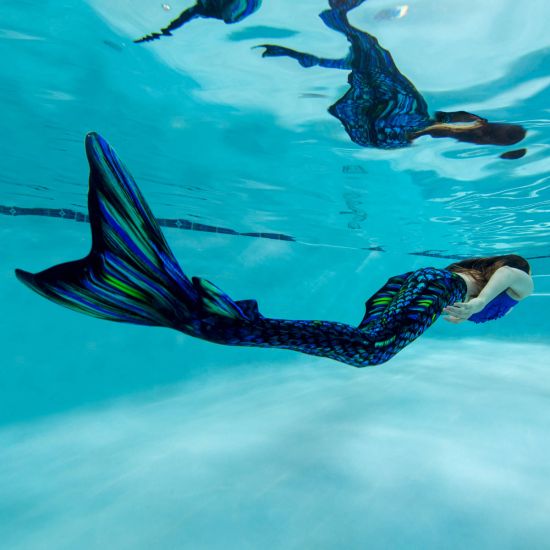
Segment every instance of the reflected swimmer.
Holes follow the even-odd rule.
[[[357,367],[378,365],[386,362],[425,331],[443,314],[452,324],[464,321],[484,322],[500,318],[531,293],[533,286],[528,262],[520,256],[512,255],[464,260],[444,268],[426,267],[391,277],[366,303],[366,312],[358,327],[331,321],[274,319],[262,316],[254,299],[235,301],[211,282],[197,277],[188,278],[173,255],[157,222],[132,177],[105,140],[95,133],[86,137],[86,150],[90,168],[88,203],[92,237],[91,252],[82,259],[57,265],[36,274],[16,269],[16,276],[29,287],[46,298],[79,312],[111,321],[172,328],[188,335],[219,344],[286,349],[328,358]]]
[[[263,0],[198,0],[194,5],[184,11],[167,26],[158,32],[154,32],[134,41],[136,43],[153,41],[164,36],[171,36],[173,31],[181,27],[193,19],[198,18],[211,18],[223,20],[227,24],[238,23],[259,9]]]
[[[427,103],[412,83],[398,69],[389,51],[383,48],[375,37],[352,26],[347,19],[347,12],[361,4],[365,0],[331,0],[331,9],[321,12],[320,17],[327,27],[345,35],[350,45],[348,55],[341,59],[322,58],[278,45],[266,44],[258,46],[264,49],[262,57],[290,57],[306,68],[316,66],[351,71],[348,77],[350,88],[328,111],[341,122],[352,141],[361,146],[385,149],[406,147],[414,140],[424,135],[429,135],[435,138],[450,137],[459,141],[483,145],[507,146],[520,142],[527,133],[521,125],[490,122],[484,118],[464,111],[452,112],[436,112],[434,116],[430,116]]]

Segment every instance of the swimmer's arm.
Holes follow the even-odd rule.
[[[292,49],[287,47],[268,44],[262,44],[254,47],[256,48],[264,48],[264,52],[262,53],[262,57],[289,57],[298,61],[300,65],[307,68],[310,67],[317,66],[340,69],[351,70],[351,61],[349,57],[341,59],[336,59],[320,58],[314,55]]]
[[[517,300],[521,300],[532,294],[534,287],[531,276],[520,270],[509,266],[505,266],[498,269],[493,275],[476,299],[482,299],[485,303],[485,305],[501,293],[507,290],[510,291],[511,297]]]
[[[496,271],[478,296],[465,303],[456,303],[451,306],[447,306],[444,311],[447,315],[464,320],[484,309],[485,306],[498,295],[505,291],[509,291],[511,297],[517,300],[521,300],[530,295],[533,290],[533,285],[532,278],[524,272],[515,268],[505,266],[500,268]]]

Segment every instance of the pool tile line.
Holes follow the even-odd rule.
[[[310,243],[301,241],[289,235],[269,232],[240,232],[226,227],[209,225],[185,219],[156,218],[160,226],[186,230],[215,233],[220,234],[285,241],[312,246],[326,246],[337,248],[382,252],[386,252],[382,246],[362,247],[351,247],[335,245],[328,245],[321,243]],[[52,209],[48,208],[34,208],[0,205],[0,214],[11,216],[40,216],[65,219],[78,222],[89,222],[89,215],[67,208]],[[408,255],[446,259],[459,260],[469,257],[469,255],[452,255],[440,250],[426,250],[417,252],[409,252]],[[550,254],[526,258],[530,259],[539,259],[550,258]]]
[[[263,238],[267,239],[289,241],[294,242],[296,238],[284,234],[268,232],[239,232],[229,228],[205,224],[196,222],[186,219],[173,219],[157,218],[159,225],[163,227],[168,227],[180,229],[250,237]],[[81,212],[65,208],[58,209],[40,208],[30,208],[0,205],[0,214],[15,216],[40,216],[65,219],[78,222],[89,222],[89,216]]]

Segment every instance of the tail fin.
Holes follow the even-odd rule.
[[[114,321],[146,325],[167,326],[189,331],[194,321],[203,309],[200,293],[182,271],[166,242],[160,228],[132,177],[105,140],[95,133],[86,136],[86,148],[90,169],[88,204],[92,234],[92,249],[84,259],[58,265],[36,274],[15,270],[18,279],[43,296],[59,304],[89,315]]]
[[[201,16],[200,5],[194,5],[182,12],[177,18],[170,22],[168,26],[161,29],[160,32],[153,32],[138,39],[134,40],[134,43],[150,42],[158,39],[164,36],[171,36],[173,31],[181,27],[193,19]]]

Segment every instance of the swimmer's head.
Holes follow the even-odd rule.
[[[446,267],[446,269],[453,272],[466,274],[472,277],[479,285],[481,290],[487,283],[492,276],[499,268],[507,266],[520,270],[531,276],[531,267],[528,261],[524,257],[514,254],[503,255],[487,257],[475,257],[456,262]]]
[[[506,266],[515,268],[529,274],[531,268],[529,262],[522,256],[514,254],[503,255],[486,257],[475,257],[456,262],[446,267],[446,269],[453,271],[458,270],[454,268],[476,269],[481,270],[490,268],[495,270],[501,267]]]

